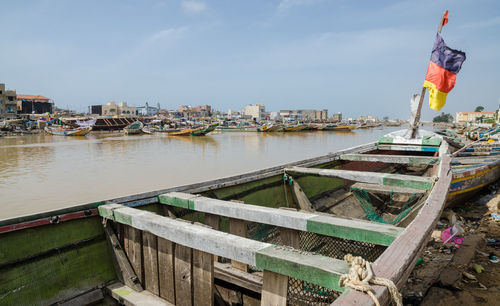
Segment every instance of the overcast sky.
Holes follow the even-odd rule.
[[[0,82],[22,94],[40,94],[52,98],[59,107],[85,111],[90,104],[102,104],[108,101],[125,101],[134,106],[160,103],[162,107],[172,109],[182,105],[210,104],[217,110],[240,109],[248,104],[263,103],[268,111],[283,109],[327,109],[331,112],[342,112],[345,116],[374,115],[405,119],[409,117],[409,102],[412,94],[419,92],[423,83],[440,16],[446,8],[450,11],[449,22],[441,32],[448,46],[465,51],[467,58],[458,76],[455,88],[448,96],[443,112],[471,111],[480,104],[488,111],[497,110],[500,97],[500,2],[492,0],[356,1],[299,0],[265,1],[248,0],[194,1],[84,1],[46,0],[41,1],[2,1],[0,64]],[[431,119],[437,112],[429,110],[427,98],[423,119]]]

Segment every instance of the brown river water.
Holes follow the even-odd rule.
[[[75,137],[53,136],[43,134],[5,137],[0,137],[0,220],[8,218],[124,196],[209,180],[242,173],[318,156],[373,141],[392,131],[405,128],[405,126],[370,129],[359,129],[352,132],[325,132],[273,133],[241,132],[217,132],[204,137],[171,137],[164,135],[152,135],[124,136],[120,133],[90,135],[85,137]]]

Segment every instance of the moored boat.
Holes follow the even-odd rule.
[[[88,134],[92,129],[92,127],[80,127],[76,128],[60,126],[46,126],[44,129],[47,133],[51,135],[66,136],[84,136]]]
[[[350,131],[354,128],[352,127],[354,126],[344,125],[328,124],[323,127],[322,130],[327,131]]]
[[[142,128],[143,130],[144,124],[140,121],[136,121],[131,124],[125,127],[124,130],[124,134],[127,135],[132,135],[144,133],[143,132]]]
[[[280,125],[272,124],[264,124],[260,126],[257,129],[258,132],[277,132],[282,130],[282,128]]]

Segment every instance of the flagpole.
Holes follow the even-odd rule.
[[[426,87],[423,87],[420,96],[420,98],[417,110],[415,117],[414,124],[411,128],[412,129],[410,138],[415,138],[418,128],[421,114],[421,110],[423,103],[426,91]],[[438,32],[440,35],[443,26],[443,22],[445,17],[446,11],[442,14],[438,28]]]

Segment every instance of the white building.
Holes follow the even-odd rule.
[[[265,105],[263,104],[258,104],[254,105],[247,105],[244,109],[243,111],[245,115],[251,116],[253,120],[259,121],[264,119],[266,118]]]

